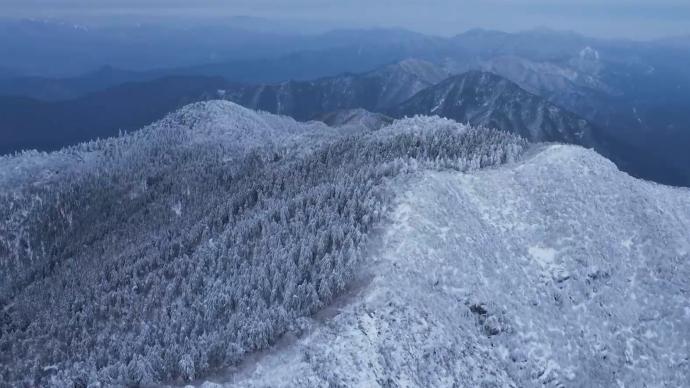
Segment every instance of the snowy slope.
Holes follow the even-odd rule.
[[[690,191],[657,185],[631,178],[595,152],[574,146],[534,145],[524,156],[525,141],[503,131],[472,127],[434,116],[398,120],[376,132],[357,119],[339,128],[251,111],[229,102],[214,101],[191,105],[140,131],[47,154],[31,152],[0,159],[0,386],[133,385],[218,382],[233,386],[492,386],[535,387],[684,386],[690,377],[690,299],[687,280],[690,276]]]
[[[364,74],[365,78],[373,79],[380,78],[380,94],[375,110],[382,110],[399,103],[407,99],[423,89],[434,85],[447,78],[451,74],[440,67],[424,60],[414,59],[407,59],[402,61]]]
[[[249,359],[331,303],[351,284],[370,236],[392,205],[395,178],[428,169],[473,170],[516,160],[527,146],[525,140],[498,130],[479,129],[436,117],[419,117],[398,121],[376,132],[355,123],[333,129],[320,122],[298,123],[292,119],[255,112],[228,102],[208,102],[188,106],[146,129],[115,138],[91,142],[50,154],[26,153],[0,159],[0,386],[135,386],[188,381]]]
[[[244,151],[256,147],[263,147],[267,145],[285,145],[291,143],[301,143],[311,139],[327,138],[337,133],[333,128],[316,121],[300,123],[289,117],[254,111],[238,105],[232,102],[221,100],[212,100],[188,105],[170,114],[165,118],[149,127],[153,131],[181,131],[188,135],[190,144],[195,144],[207,142],[221,142],[238,151]]]
[[[204,386],[215,386],[211,381],[224,382],[229,386],[289,387],[294,386],[339,386],[598,387],[685,386],[690,378],[690,296],[687,291],[690,269],[690,191],[639,181],[617,170],[612,163],[593,152],[574,146],[537,146],[522,162],[472,173],[425,172],[400,184],[397,204],[372,247],[359,280],[347,296],[303,326],[302,336],[243,364],[236,372],[209,378]]]
[[[0,193],[5,190],[15,190],[30,184],[36,185],[56,180],[97,167],[99,160],[110,158],[115,152],[134,153],[141,147],[161,139],[181,147],[202,146],[206,144],[223,145],[229,154],[235,154],[252,148],[270,145],[305,145],[340,133],[332,128],[320,122],[297,123],[293,118],[249,110],[229,101],[215,100],[190,104],[168,115],[159,121],[126,136],[84,143],[56,152],[49,153],[33,151],[24,152],[14,155],[0,156]]]
[[[379,112],[404,101],[418,92],[439,82],[447,77],[448,73],[437,66],[421,60],[409,59],[368,72],[359,74],[347,74],[307,81],[289,81],[268,85],[234,85],[225,92],[224,97],[246,107],[290,116],[300,120],[308,120],[328,112],[358,108]]]

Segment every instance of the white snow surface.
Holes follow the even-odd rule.
[[[302,153],[325,138],[341,135],[342,131],[334,129],[321,122],[313,121],[302,123],[288,117],[250,110],[228,101],[214,100],[190,104],[168,115],[162,119],[128,136],[118,137],[84,143],[55,152],[26,151],[15,155],[0,156],[0,192],[16,190],[27,185],[41,185],[60,179],[73,179],[74,175],[98,165],[97,161],[115,152],[126,152],[131,145],[145,144],[146,138],[166,138],[183,146],[190,146],[207,143],[222,144],[230,155],[234,152],[243,153],[253,148],[275,145],[284,146],[299,146]]]
[[[208,378],[201,386],[292,387],[346,386],[351,387],[399,386],[404,387],[676,387],[687,386],[690,376],[690,190],[667,187],[639,180],[618,171],[612,163],[592,151],[573,146],[551,145],[537,147],[521,162],[470,173],[426,171],[400,182],[398,199],[389,219],[374,240],[359,280],[350,293],[303,325],[301,333],[250,359],[236,370]]]
[[[212,100],[188,105],[172,113],[160,121],[149,126],[150,130],[172,130],[180,128],[190,133],[190,143],[216,142],[221,141],[241,151],[270,144],[276,144],[285,145],[285,142],[298,142],[310,137],[325,137],[337,133],[333,129],[322,123],[315,121],[300,123],[289,117],[254,111],[225,100]]]

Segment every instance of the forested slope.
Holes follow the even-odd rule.
[[[690,296],[687,291],[690,271],[690,191],[634,179],[591,150],[565,145],[536,145],[517,162],[466,173],[454,171],[422,171],[400,187],[393,207],[357,276],[359,287],[332,309],[306,322],[303,337],[264,354],[230,374],[206,378],[233,387],[314,387],[333,386],[376,387],[406,386],[421,387],[679,387],[687,385],[690,374],[688,339],[690,335]]]
[[[130,385],[190,380],[211,370],[235,364],[251,352],[266,347],[303,317],[321,309],[347,288],[373,227],[385,216],[394,192],[392,184],[409,173],[427,169],[471,170],[515,160],[526,146],[523,140],[503,132],[483,128],[475,129],[440,118],[415,118],[398,121],[380,131],[334,130],[320,123],[299,123],[287,118],[252,112],[226,101],[194,104],[143,130],[123,137],[86,143],[51,154],[33,152],[0,158],[0,381],[9,386],[83,385],[98,382],[108,385]]]

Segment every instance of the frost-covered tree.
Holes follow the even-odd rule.
[[[194,379],[210,369],[236,364],[248,353],[266,347],[289,328],[298,327],[299,318],[314,313],[344,291],[351,279],[373,226],[381,220],[392,198],[389,183],[421,169],[474,169],[510,161],[521,153],[526,143],[513,135],[485,128],[470,128],[446,119],[419,117],[402,120],[377,132],[320,133],[307,125],[214,102],[190,107],[145,130],[117,138],[90,142],[52,154],[24,153],[0,159],[0,379],[10,385],[61,385],[96,382],[127,385]],[[225,121],[217,121],[209,110],[230,109]]]

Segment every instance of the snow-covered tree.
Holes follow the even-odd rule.
[[[105,384],[141,384],[199,377],[207,369],[236,364],[249,352],[266,347],[303,317],[317,311],[345,290],[362,256],[362,249],[372,228],[381,220],[391,199],[390,182],[424,168],[467,170],[514,160],[526,145],[522,139],[494,130],[468,127],[446,119],[418,117],[402,120],[380,131],[339,134],[286,119],[211,102],[183,110],[149,128],[122,137],[91,142],[51,154],[26,153],[0,159],[0,380],[12,384],[46,385],[55,382],[98,381]],[[227,108],[230,112],[220,121],[208,112]]]

